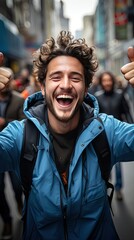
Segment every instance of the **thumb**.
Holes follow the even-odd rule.
[[[130,61],[130,62],[134,62],[134,47],[130,47],[129,46],[128,51],[127,55],[128,53],[128,57]]]
[[[0,52],[0,66],[2,66],[4,61],[4,56],[2,52]]]

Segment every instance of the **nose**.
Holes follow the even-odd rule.
[[[71,89],[72,87],[71,81],[67,75],[63,76],[62,80],[61,78],[60,87],[63,89]]]

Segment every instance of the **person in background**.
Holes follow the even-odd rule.
[[[40,91],[40,87],[39,83],[36,79],[32,73],[29,77],[30,81],[29,80],[29,85],[25,87],[25,89],[20,93],[23,98],[25,99],[32,94],[38,91]]]
[[[111,115],[112,115],[116,118],[122,121],[125,121],[129,123],[133,123],[133,121],[130,110],[129,103],[125,97],[123,89],[117,89],[116,84],[116,79],[114,75],[110,72],[109,71],[105,71],[98,76],[99,81],[99,85],[100,85],[102,89],[94,94],[97,98],[98,99],[99,107],[101,113],[105,113]],[[121,163],[117,163],[115,166],[115,186],[116,196],[117,200],[122,200],[123,198],[122,190],[123,186],[123,179],[122,168]]]
[[[23,240],[35,240],[66,239],[75,240],[80,239],[85,240],[89,239],[100,240],[119,240],[113,221],[108,200],[106,183],[102,177],[97,156],[92,144],[93,139],[101,133],[105,127],[111,153],[111,169],[117,162],[124,161],[134,161],[134,124],[129,124],[106,114],[100,114],[96,98],[92,95],[88,94],[88,88],[98,67],[98,63],[93,48],[87,45],[85,39],[75,39],[70,32],[61,31],[56,39],[52,38],[47,39],[45,43],[34,53],[34,72],[39,83],[40,81],[41,91],[29,96],[26,100],[24,106],[24,113],[33,123],[38,128],[40,135],[38,146],[38,153],[35,166],[33,171],[31,189],[24,209],[25,217],[23,235]],[[7,126],[0,134],[0,172],[12,169],[20,176],[20,157],[23,139],[23,132],[25,124],[25,120],[20,121],[14,121]],[[134,53],[133,48],[129,48],[128,53],[131,63],[121,69],[126,79],[134,86]],[[10,73],[0,67],[0,89],[4,88],[10,77]],[[89,106],[91,101],[94,107]],[[101,118],[102,122],[96,119]]]
[[[0,131],[2,131],[8,124],[10,122],[14,120],[20,120],[25,118],[25,116],[23,112],[23,106],[24,100],[20,95],[18,92],[12,90],[11,85],[11,81],[0,93]],[[11,239],[12,237],[12,218],[10,208],[8,203],[6,199],[5,188],[5,173],[0,173],[0,214],[4,223],[2,233],[2,239]],[[22,191],[19,179],[18,178],[14,172],[15,171],[9,170],[8,173],[14,192],[17,205],[17,208],[20,215],[23,207]],[[6,68],[4,69],[8,70],[10,69]],[[13,71],[12,73],[12,78],[13,76]],[[11,68],[10,71],[12,71]],[[5,160],[6,162],[6,157]]]
[[[13,89],[20,93],[25,90],[25,88],[29,86],[30,82],[30,77],[29,79],[30,75],[29,71],[25,66],[20,72],[19,76],[16,78],[12,80],[12,89]]]

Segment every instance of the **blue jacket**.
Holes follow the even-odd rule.
[[[67,196],[60,177],[53,160],[53,151],[50,134],[47,127],[47,113],[43,98],[40,92],[30,96],[26,100],[24,106],[25,115],[35,123],[41,134],[38,149],[38,157],[33,171],[32,186],[28,202],[27,216],[23,239],[28,240],[62,240],[66,239],[71,240],[85,240],[89,239],[98,240],[114,240],[118,239],[112,220],[111,214],[108,201],[106,188],[104,180],[102,179],[97,157],[92,145],[92,140],[103,130],[103,126],[99,121],[95,119],[99,114],[98,104],[95,98],[91,95],[87,96],[82,106],[83,122],[83,128],[77,139],[76,145],[73,154],[71,163],[69,168],[68,187]],[[134,125],[121,122],[111,116],[104,114],[100,114],[108,139],[111,151],[111,168],[116,162],[125,161],[134,161]],[[21,121],[14,121],[7,126],[0,134],[0,170],[5,171],[14,170],[20,178],[19,164],[20,154],[22,145],[24,120]],[[86,160],[82,162],[82,153],[86,148]],[[95,107],[91,108],[88,103]],[[67,234],[67,238],[65,238],[65,231]]]

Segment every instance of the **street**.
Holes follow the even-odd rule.
[[[113,219],[115,223],[116,228],[121,240],[134,240],[134,183],[134,163],[122,163],[123,167],[124,185],[123,191],[124,199],[122,202],[117,201],[114,196],[113,203],[113,210],[114,214]]]
[[[134,163],[123,163],[122,166],[123,173],[124,179],[124,183],[123,194],[124,198],[121,202],[116,200],[115,195],[114,196],[112,203],[112,207],[114,214],[113,219],[115,223],[116,228],[121,240],[134,240],[134,183]],[[19,240],[21,239],[22,225],[21,218],[17,212],[16,204],[14,198],[13,192],[12,192],[10,183],[7,175],[6,180],[7,184],[6,191],[8,202],[10,206],[13,218],[13,239],[11,240]],[[0,220],[0,234],[2,229],[3,224],[1,218]],[[114,183],[114,170],[113,172],[113,176],[112,178]]]

